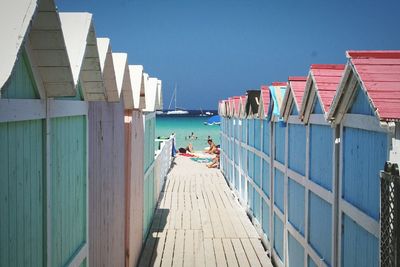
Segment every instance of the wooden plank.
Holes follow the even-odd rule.
[[[225,219],[230,220],[230,221],[232,224],[236,234],[236,237],[240,238],[244,238],[248,237],[248,235],[240,220],[237,216],[234,210],[226,210],[227,217],[226,215]]]
[[[244,266],[250,266],[245,252],[242,246],[242,244],[240,240],[238,239],[233,239],[231,240],[236,257],[238,261],[239,266],[243,267]]]
[[[157,235],[157,242],[155,247],[156,249],[153,254],[152,257],[152,261],[151,259],[150,265],[138,265],[141,266],[159,266],[161,265],[164,249],[164,248],[166,237],[167,230],[160,232]]]
[[[176,233],[175,246],[173,260],[173,266],[183,266],[184,252],[184,245],[185,235],[185,231],[181,229],[180,229],[176,231]]]
[[[214,250],[213,240],[211,239],[205,238],[207,239],[204,239],[205,258],[205,266],[209,267],[209,266],[213,267],[216,266],[216,262]]]
[[[177,210],[175,213],[175,221],[174,219],[175,224],[174,229],[183,229],[182,226],[182,222],[183,212],[181,210]]]
[[[204,237],[207,238],[212,238],[214,237],[213,230],[209,214],[208,210],[200,210],[200,214],[202,227],[204,233]]]
[[[204,239],[203,232],[200,230],[194,230],[194,246],[195,262],[195,266],[199,266],[200,267],[205,266],[205,258],[204,243]]]
[[[250,266],[261,266],[261,265],[255,252],[249,240],[250,239],[241,239],[241,242],[248,259],[250,264]]]
[[[209,211],[211,223],[212,225],[213,231],[215,238],[221,238],[225,237],[225,235],[223,227],[221,222],[219,218],[218,211],[215,209],[210,209]]]
[[[223,247],[224,247],[225,255],[227,260],[228,266],[238,266],[238,263],[236,259],[235,253],[233,249],[232,244],[230,239],[222,239]]]
[[[196,210],[191,210],[190,213],[190,217],[191,223],[190,223],[192,231],[193,230],[200,230],[201,228],[201,222],[200,213],[198,209]]]
[[[185,233],[184,252],[184,266],[193,266],[194,264],[194,253],[195,255],[194,246],[194,231],[192,230],[186,230]]]
[[[163,256],[162,257],[161,266],[172,266],[174,248],[175,244],[175,230],[168,230],[166,234],[166,238]]]
[[[222,243],[221,239],[213,239],[214,249],[216,258],[216,262],[218,267],[223,266],[227,266],[226,257],[225,259],[225,254]]]
[[[222,226],[224,230],[225,236],[225,237],[229,238],[233,238],[237,237],[236,232],[230,220],[229,221],[229,217],[226,212],[225,209],[219,209],[218,212],[218,214],[222,223]]]
[[[182,213],[182,229],[187,229],[185,230],[191,229],[191,224],[190,226],[191,222],[190,223],[191,219],[190,220],[191,215],[189,210],[184,210]]]
[[[251,244],[252,244],[255,251],[262,266],[265,267],[273,267],[273,266],[270,259],[267,254],[267,253],[262,245],[260,240],[258,239],[252,239],[254,238],[250,239]]]

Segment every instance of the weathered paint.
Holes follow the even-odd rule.
[[[288,148],[289,150],[288,167],[293,170],[302,175],[305,175],[305,168],[306,162],[305,164],[306,144],[306,129],[303,125],[297,124],[289,124],[289,138],[288,143],[289,141]]]
[[[331,205],[313,193],[309,191],[309,217],[308,226],[309,228],[308,233],[309,243],[324,261],[326,263],[331,266],[332,252],[332,240],[333,236],[332,229],[332,209]]]
[[[303,266],[304,258],[304,249],[298,241],[289,233],[288,234],[288,262],[287,266],[297,267],[298,266]]]
[[[293,226],[296,229],[304,236],[305,216],[305,192],[304,187],[293,180],[289,178],[288,181],[288,220]]]
[[[368,98],[364,91],[361,89],[361,85],[359,85],[356,93],[355,98],[349,110],[348,109],[348,113],[355,114],[361,114],[365,115],[374,116],[374,114],[369,103]]]
[[[131,267],[135,266],[139,257],[143,242],[144,204],[144,157],[140,155],[144,155],[144,129],[142,112],[138,110],[127,110],[125,113],[125,158],[126,162],[125,166],[126,204],[126,219],[125,238],[126,250],[125,254],[126,258],[126,266]]]
[[[280,171],[277,169],[275,169],[274,182],[274,202],[277,207],[284,213],[284,174]]]
[[[379,173],[383,167],[387,156],[387,134],[357,129],[344,127],[343,132],[343,160],[342,197],[347,201],[378,221],[379,217],[380,190]],[[362,168],[355,166],[363,166]]]
[[[350,266],[379,267],[379,240],[361,227],[345,214],[342,218],[342,241],[341,248],[342,258],[341,266],[345,267]]]
[[[0,266],[41,266],[44,264],[45,248],[44,231],[43,222],[44,206],[45,161],[44,157],[43,120],[31,120],[33,121],[11,122],[0,123],[0,231]]]
[[[19,55],[19,57],[15,64],[13,71],[11,75],[1,90],[0,89],[1,98],[12,99],[38,99],[39,95],[33,78],[32,73],[29,62],[26,55],[24,49]]]
[[[283,222],[280,220],[276,214],[274,214],[274,248],[278,255],[281,260],[284,261],[284,231]]]
[[[310,180],[323,187],[332,192],[332,163],[333,145],[332,147],[333,138],[332,127],[320,125],[310,124],[310,136],[309,140],[310,144],[310,161],[309,159]]]
[[[52,187],[51,198],[51,217],[52,229],[51,244],[52,248],[51,263],[52,266],[62,266],[68,263],[73,257],[78,250],[87,240],[87,157],[86,116],[74,116],[72,117],[63,117],[51,119],[51,167],[52,179],[51,183]]]
[[[124,122],[124,110],[123,101],[114,103],[102,102],[89,102],[89,220],[90,224],[89,229],[89,255],[91,260],[91,264],[95,266],[124,266],[125,262],[125,168],[125,151],[121,148],[125,147]]]

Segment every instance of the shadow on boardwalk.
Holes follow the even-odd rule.
[[[205,164],[197,163],[185,157],[178,156],[174,162],[174,165],[170,172],[155,213],[150,232],[144,246],[140,260],[139,266],[272,266],[271,262],[259,239],[258,234],[243,210],[237,202],[219,170],[215,169],[208,169]]]

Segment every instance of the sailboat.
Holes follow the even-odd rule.
[[[189,112],[185,110],[177,108],[177,87],[175,83],[175,86],[173,94],[171,98],[171,100],[169,104],[167,115],[182,115],[189,114]],[[175,104],[174,110],[170,110],[171,106],[173,99]]]

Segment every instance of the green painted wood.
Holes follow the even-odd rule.
[[[1,90],[1,98],[12,99],[38,99],[39,97],[38,91],[34,81],[29,61],[24,51],[19,54],[19,57],[15,65],[11,75],[6,83]]]
[[[72,257],[86,241],[86,231],[87,223],[86,214],[87,204],[86,200],[87,174],[87,163],[86,116],[74,116],[70,117],[55,118],[51,119],[51,157],[52,161],[51,172],[52,176],[51,185],[52,190],[51,195],[51,212],[52,234],[51,241],[52,251],[51,266],[63,266],[72,259]]]
[[[61,100],[72,100],[77,101],[84,100],[83,97],[82,87],[80,81],[77,86],[76,95],[74,96],[70,96],[56,97],[56,99]]]
[[[12,122],[0,123],[0,230],[0,266],[42,266],[44,255],[43,214],[44,203],[43,201],[44,157],[43,120],[34,120],[32,121]]]

